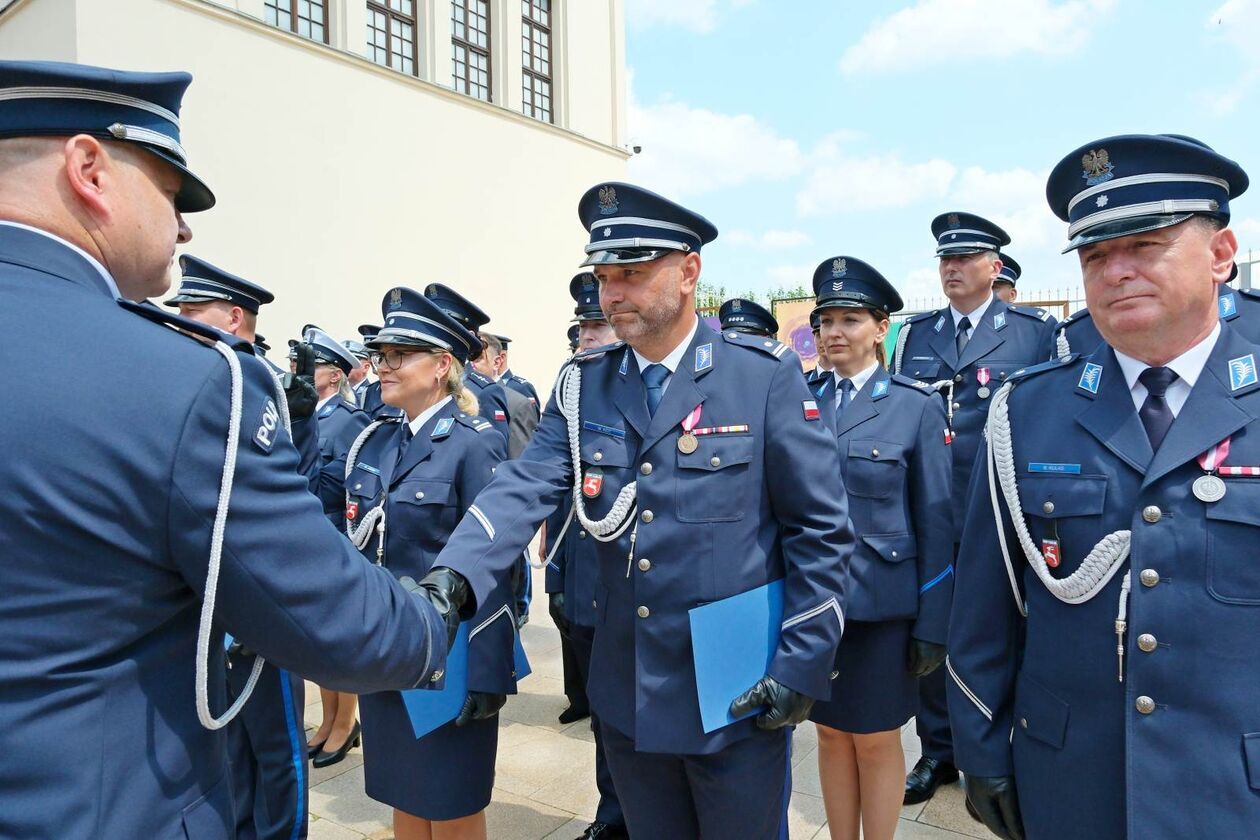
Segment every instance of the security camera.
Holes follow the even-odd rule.
[[[635,155],[642,153],[642,146],[637,144],[632,146],[632,151]]]

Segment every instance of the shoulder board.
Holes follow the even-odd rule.
[[[1016,370],[1007,377],[1006,382],[1021,381],[1049,371],[1068,368],[1083,357],[1077,353],[1072,353],[1065,357]]]
[[[1047,310],[1036,307],[1028,307],[1015,304],[1008,304],[1008,309],[1013,312],[1029,317],[1035,318],[1040,321],[1046,321],[1051,317],[1051,313]]]
[[[789,347],[775,339],[733,330],[726,330],[722,334],[727,343],[759,350],[777,359],[782,359],[788,355]]]
[[[1059,328],[1085,320],[1090,318],[1090,312],[1086,309],[1082,309],[1072,313],[1058,323]]]
[[[1242,289],[1234,289],[1235,293],[1243,295],[1250,298],[1260,299],[1260,290],[1254,288]]]
[[[936,393],[930,383],[924,382],[898,374],[890,374],[890,380],[899,385],[905,387],[927,394]]]
[[[577,352],[571,357],[571,361],[576,362],[585,362],[600,358],[615,350],[625,346],[623,342],[619,341],[612,344]]]
[[[161,309],[147,301],[139,303],[122,300],[117,300],[119,306],[151,321],[171,327],[185,334],[189,337],[213,341],[222,341],[235,351],[254,356],[253,344],[245,339],[226,333],[215,328],[183,317],[176,313]]]
[[[943,310],[932,310],[934,311],[923,312],[905,319],[905,323],[916,323],[922,321],[938,316]]]
[[[467,379],[472,381],[482,387],[486,387],[490,384],[490,380],[470,365],[465,370]]]
[[[494,428],[490,422],[479,416],[471,416],[460,412],[456,417],[457,422],[477,432],[482,432]]]

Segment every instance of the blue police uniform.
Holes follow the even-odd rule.
[[[320,444],[320,473],[318,494],[330,521],[340,527],[344,519],[344,486],[346,457],[356,438],[371,421],[367,413],[342,398],[340,394],[334,394],[322,401],[315,414],[318,424]],[[303,332],[303,342],[311,348],[319,362],[334,365],[346,376],[356,363],[354,356],[339,342],[317,327],[308,324]]]
[[[1251,650],[1260,626],[1260,577],[1252,560],[1260,526],[1255,476],[1260,470],[1260,384],[1255,373],[1260,350],[1225,322],[1200,345],[1207,358],[1178,413],[1162,438],[1149,435],[1115,351],[1106,345],[1030,369],[995,399],[983,464],[976,469],[960,558],[950,636],[951,708],[960,767],[977,778],[1013,777],[1027,838],[1088,837],[1174,838],[1251,836],[1260,822],[1260,722],[1254,695],[1260,672]],[[1071,154],[1052,172],[1048,194],[1059,216],[1070,222],[1071,247],[1177,224],[1196,211],[1228,217],[1228,200],[1247,187],[1247,177],[1235,163],[1168,136],[1129,136],[1100,140]],[[1227,455],[1199,461],[1229,440]],[[1100,219],[1094,215],[1104,203],[1112,212]]]
[[[753,301],[740,298],[734,298],[723,302],[719,308],[719,322],[723,331],[734,330],[762,336],[773,337],[777,335],[779,328],[778,322],[768,310]]]
[[[305,836],[308,812],[305,740],[302,731],[305,691],[303,678],[267,663],[262,667],[250,701],[227,729],[229,761],[233,775],[237,838],[288,838]],[[175,294],[164,302],[166,306],[214,301],[228,302],[257,315],[260,307],[275,300],[268,290],[187,253],[180,257],[181,283]],[[309,416],[289,422],[289,433],[301,457],[299,468],[314,493],[319,477],[319,443],[316,421]],[[227,670],[228,697],[233,700],[243,695],[252,673],[253,656],[236,644],[228,649]],[[285,398],[279,383],[282,371],[263,357],[256,339],[253,350],[271,372],[277,383],[276,404],[280,405]]]
[[[359,407],[373,420],[379,419],[383,417],[397,417],[402,416],[401,409],[385,404],[381,397],[381,386],[379,380],[367,384],[363,389]],[[379,325],[365,324],[358,327],[361,338],[366,342],[371,340],[381,329]]]
[[[470,364],[464,370],[464,384],[477,397],[479,405],[479,415],[490,422],[494,428],[508,441],[510,415],[502,385],[481,374]],[[483,327],[489,323],[489,316],[469,300],[445,285],[434,283],[427,286],[424,291],[425,296],[436,303],[440,309],[471,332],[478,335]],[[482,351],[479,345],[470,355],[470,361],[476,360]]]
[[[653,414],[635,354],[621,343],[574,357],[545,411],[538,431],[522,458],[504,462],[435,561],[465,576],[478,599],[493,591],[500,571],[510,566],[541,520],[579,486],[579,522],[606,538],[596,548],[601,577],[593,600],[596,624],[588,693],[601,722],[609,763],[631,835],[777,837],[785,814],[789,733],[758,729],[751,717],[707,734],[702,728],[686,611],[781,579],[785,580],[783,634],[766,670],[777,682],[811,698],[825,698],[841,626],[845,569],[852,544],[834,441],[801,378],[797,358],[784,344],[736,332],[716,333],[699,320]],[[717,235],[709,222],[653,194],[625,184],[605,184],[586,193],[579,213],[591,233],[588,262],[649,261],[667,251],[694,250]],[[703,434],[681,444],[682,427],[698,406]]]
[[[511,388],[527,398],[534,407],[540,412],[541,410],[541,404],[536,390],[532,383],[527,379],[514,373],[509,369],[505,371],[501,380],[505,386]]]
[[[9,349],[46,341],[50,324],[93,352],[49,355],[36,386],[0,406],[0,483],[12,490],[0,502],[0,557],[6,589],[0,607],[0,731],[2,739],[0,837],[233,837],[235,820],[224,738],[213,715],[223,710],[224,630],[281,666],[349,691],[398,689],[426,680],[445,662],[445,624],[431,605],[409,594],[382,570],[370,568],[325,520],[297,470],[298,455],[278,419],[274,383],[245,342],[151,307],[116,301],[117,287],[103,266],[63,240],[24,226],[0,223],[0,327]],[[94,134],[129,143],[184,171],[175,116],[190,77],[184,73],[143,74],[47,62],[0,62],[0,131],[11,136]],[[188,175],[175,207],[188,213],[214,203],[208,188]],[[216,606],[198,645],[203,600]],[[231,439],[233,394],[239,398],[239,428]],[[230,456],[230,494],[225,493],[225,448]]]
[[[935,663],[943,657],[952,591],[953,545],[950,497],[951,467],[943,399],[925,383],[888,373],[878,362],[858,390],[837,390],[840,374],[830,375],[814,387],[817,400],[834,430],[840,456],[840,477],[849,499],[849,513],[857,541],[850,562],[846,606],[847,626],[837,654],[830,701],[815,704],[810,716],[813,721],[851,733],[872,733],[897,729],[914,715],[917,704],[917,680],[907,666],[913,639],[938,645]],[[823,316],[850,308],[895,312],[903,308],[899,294],[877,270],[853,256],[825,259],[814,274],[817,309]]]

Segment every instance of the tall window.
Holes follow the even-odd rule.
[[[367,45],[369,58],[377,63],[415,76],[417,59],[415,34],[416,30],[415,0],[367,0]]]
[[[456,90],[486,101],[491,101],[489,4],[488,0],[452,0],[452,12],[453,50],[452,57],[453,82]]]
[[[301,36],[328,44],[327,11],[327,0],[265,0],[264,10],[266,23],[295,33]]]
[[[551,0],[522,0],[522,34],[523,88],[522,109],[524,114],[547,122],[553,122],[552,97],[551,22]]]

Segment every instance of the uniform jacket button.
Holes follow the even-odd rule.
[[[653,521],[654,515],[651,510],[644,510],[641,515],[641,519],[643,523],[649,523]]]
[[[1137,698],[1135,704],[1136,710],[1143,715],[1149,715],[1154,711],[1156,706],[1155,702],[1151,697],[1143,695]]]
[[[579,532],[579,538],[584,538],[587,536],[587,532],[583,530]]]
[[[1138,638],[1137,643],[1139,648],[1144,652],[1151,652],[1155,650],[1158,644],[1155,636],[1151,634],[1141,634]]]
[[[879,450],[877,449],[872,449],[872,457],[876,457],[876,459],[879,455]]]
[[[710,459],[711,466],[716,467],[720,466],[721,462],[720,457],[715,456]]]
[[[596,451],[593,456],[593,460],[598,461],[602,461],[603,455],[602,451]]]
[[[955,375],[955,376],[953,381],[957,384],[961,383],[963,380],[963,376],[960,374]]]
[[[651,561],[645,558],[643,558],[638,561],[638,567],[641,571],[646,572],[650,570],[651,566]]]
[[[424,492],[420,491],[415,494],[415,499],[420,500],[424,499],[425,495]]]
[[[1042,508],[1044,513],[1048,514],[1052,514],[1055,510],[1055,506],[1052,501],[1047,500],[1043,504]]]
[[[645,476],[650,475],[652,472],[653,468],[651,464],[646,462],[640,465],[640,473]]]
[[[361,483],[356,483],[354,488],[355,490],[359,490],[363,487]]]
[[[1149,588],[1157,585],[1160,579],[1157,570],[1147,568],[1141,571],[1140,576],[1140,580],[1143,585]]]
[[[1152,524],[1159,522],[1164,514],[1158,506],[1150,505],[1144,508],[1142,512],[1142,516],[1145,521]]]
[[[1019,724],[1021,728],[1026,730],[1028,727],[1028,722],[1026,718],[1020,718]]]
[[[956,410],[960,409],[960,403],[955,401],[952,405],[953,409]]]
[[[636,611],[639,618],[644,619],[648,618],[650,615],[650,611],[648,607],[644,606],[639,606]]]

